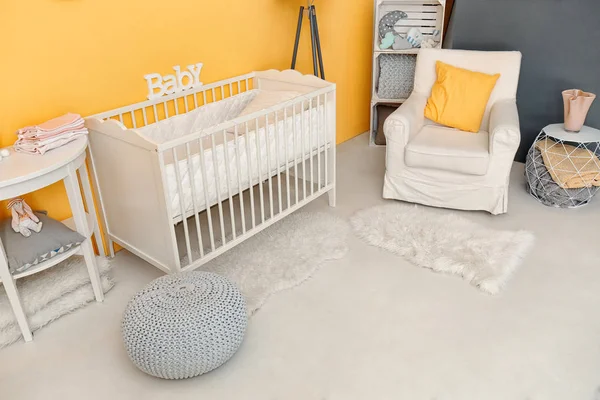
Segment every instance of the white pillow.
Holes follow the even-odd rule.
[[[239,115],[238,117],[244,116],[258,111],[263,110],[302,95],[302,92],[290,91],[275,91],[259,90],[255,96]]]

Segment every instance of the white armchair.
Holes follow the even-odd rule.
[[[520,132],[516,98],[521,58],[521,52],[493,52],[437,49],[421,49],[418,54],[415,73],[414,90],[406,102],[387,118],[384,127],[386,139],[386,170],[383,192],[383,197],[439,207],[468,210],[485,210],[493,214],[506,213],[510,169],[520,141]],[[465,132],[437,124],[424,117],[424,109],[436,77],[435,64],[437,60],[459,67],[491,74],[497,73],[501,74],[491,95],[478,133]]]

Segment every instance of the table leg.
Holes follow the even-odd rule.
[[[32,334],[17,290],[15,281],[9,269],[4,248],[0,242],[0,279],[1,279],[18,324],[23,336],[24,340],[28,342],[32,341]]]
[[[94,218],[94,236],[98,249],[99,255],[103,257],[107,257],[106,256],[103,243],[98,224],[96,210],[91,188],[89,178],[88,171],[85,161],[79,169],[79,176],[83,190],[84,196],[88,211]]]
[[[70,165],[68,175],[65,177],[64,182],[67,194],[72,211],[76,228],[79,233],[87,238],[82,242],[81,247],[96,299],[99,302],[103,301],[104,295],[101,283],[101,279],[97,268],[94,251],[91,242],[91,237],[88,237],[88,230],[87,221],[77,177],[77,172],[75,168]]]

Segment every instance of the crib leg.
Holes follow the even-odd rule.
[[[335,185],[333,188],[329,190],[328,194],[328,198],[329,206],[332,207],[336,207],[336,190]]]
[[[114,258],[115,256],[114,247],[114,243],[109,237],[108,240],[108,244],[109,254],[110,258]]]

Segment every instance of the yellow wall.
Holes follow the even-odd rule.
[[[16,128],[37,123],[69,111],[87,115],[144,100],[147,90],[143,75],[150,72],[169,73],[172,66],[203,62],[202,81],[207,83],[255,70],[289,68],[300,0],[173,0],[169,1],[145,0],[8,0],[2,2],[0,18],[0,76],[3,80],[0,98],[0,147],[14,143]],[[316,0],[327,79],[338,84],[338,143],[368,130],[368,117],[372,12],[372,0]],[[62,182],[51,187],[26,196],[26,200],[35,208],[48,210],[52,217],[62,219],[71,216]],[[306,18],[299,67],[304,74],[312,71]]]

